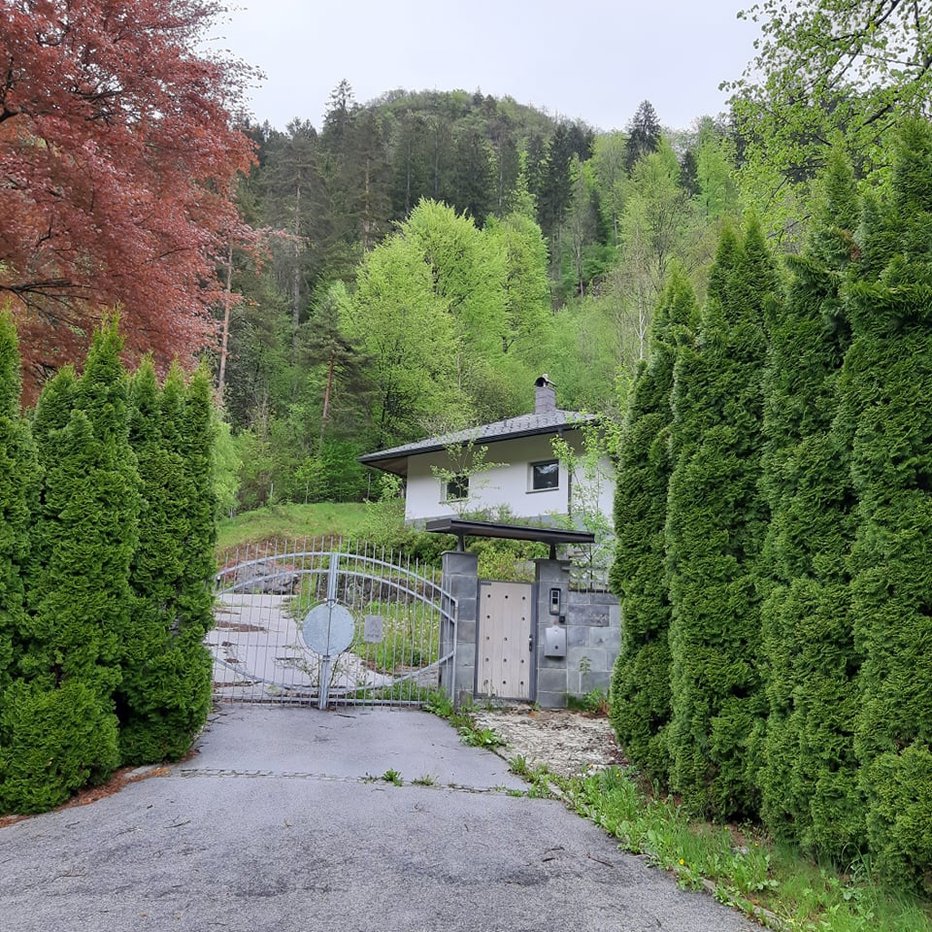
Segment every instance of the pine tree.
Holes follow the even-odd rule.
[[[855,738],[866,802],[869,845],[882,874],[896,883],[916,882],[932,893],[932,615],[929,598],[932,591],[932,414],[932,168],[932,131],[926,122],[912,122],[901,131],[895,155],[889,205],[870,208],[862,236],[867,267],[851,289],[848,302],[853,338],[840,379],[840,430],[851,439],[851,473],[858,500],[856,539],[851,552],[851,594],[855,642],[862,656],[860,709]]]
[[[694,296],[685,275],[674,267],[652,323],[652,352],[648,363],[642,363],[636,379],[621,448],[614,510],[616,534],[615,560],[610,575],[612,590],[620,597],[623,616],[621,649],[614,668],[611,690],[611,721],[629,759],[654,780],[665,782],[670,768],[665,733],[670,716],[670,656],[668,638],[670,608],[664,573],[664,538],[667,492],[671,468],[669,445],[674,364],[677,342],[689,339],[697,315]]]
[[[762,816],[773,832],[835,857],[856,850],[863,838],[863,809],[853,745],[853,725],[859,702],[855,678],[858,667],[849,612],[846,554],[852,534],[852,496],[845,445],[833,431],[837,377],[850,337],[840,298],[843,271],[852,258],[858,213],[852,170],[839,152],[834,154],[822,179],[822,190],[805,255],[789,259],[792,277],[784,306],[768,320],[769,356],[765,380],[765,442],[763,487],[773,514],[765,546],[762,619],[769,705],[764,766],[761,773]]]
[[[758,660],[759,606],[754,586],[767,514],[759,491],[763,369],[766,353],[762,310],[775,286],[775,274],[758,226],[752,222],[742,242],[728,231],[723,235],[709,283],[709,296],[695,347],[682,345],[675,365],[672,440],[674,466],[668,490],[667,557],[672,611],[670,627],[672,716],[668,731],[672,788],[681,793],[690,810],[723,816],[754,815],[759,805],[754,787],[765,706]]]
[[[639,106],[627,129],[628,135],[625,152],[625,166],[628,172],[632,171],[635,165],[639,159],[657,150],[660,144],[661,130],[659,119],[653,105],[647,100],[643,100]]]

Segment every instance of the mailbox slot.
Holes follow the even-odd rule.
[[[550,658],[565,658],[567,649],[566,644],[566,629],[555,625],[549,627],[544,630],[544,656]]]

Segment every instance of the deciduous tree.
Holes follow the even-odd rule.
[[[231,196],[236,174],[250,165],[251,144],[230,122],[246,72],[238,65],[200,54],[195,45],[221,8],[212,0],[6,0],[0,7],[0,236],[0,289],[13,296],[31,388],[45,371],[75,357],[78,347],[88,343],[98,307],[122,303],[127,336],[132,350],[154,348],[162,357],[185,356],[214,339],[210,308],[221,297],[214,261],[242,228]]]

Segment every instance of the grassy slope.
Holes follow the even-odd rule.
[[[270,506],[241,514],[231,519],[221,521],[219,525],[217,547],[221,555],[233,548],[275,540],[289,540],[320,537],[355,537],[361,532],[367,518],[367,506],[362,503],[328,503],[286,504]]]

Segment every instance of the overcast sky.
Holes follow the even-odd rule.
[[[651,100],[664,126],[687,128],[696,117],[724,110],[726,95],[717,89],[721,81],[738,77],[752,55],[756,27],[735,17],[742,0],[535,0],[328,0],[238,0],[239,7],[213,29],[217,45],[261,69],[267,77],[252,94],[251,107],[255,118],[283,128],[293,116],[309,119],[319,128],[330,92],[343,77],[349,79],[358,102],[366,102],[390,89],[462,89],[504,96],[571,118],[581,118],[599,129],[623,128],[642,99]]]

